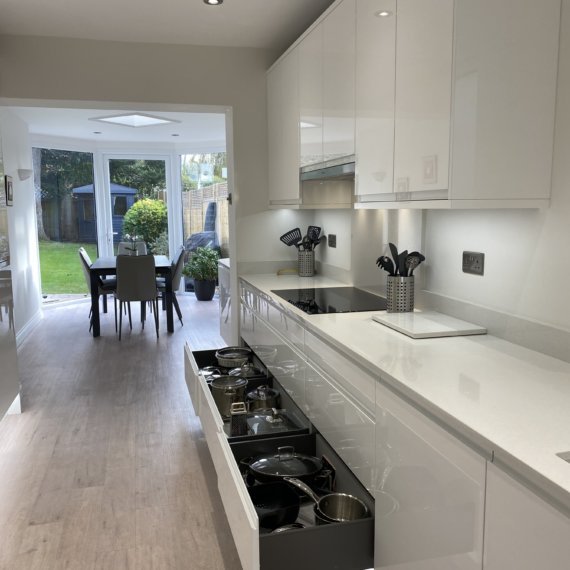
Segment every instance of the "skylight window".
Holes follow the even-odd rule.
[[[126,114],[104,117],[92,118],[92,120],[132,127],[136,128],[178,122],[173,120],[161,117],[137,113]]]

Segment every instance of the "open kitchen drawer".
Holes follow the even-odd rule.
[[[202,358],[207,351],[192,352],[187,345],[185,355],[186,381],[197,413],[200,417],[205,437],[218,478],[218,487],[236,546],[244,570],[332,570],[363,570],[373,567],[374,529],[374,516],[358,521],[316,526],[275,534],[260,529],[258,517],[252,502],[239,464],[242,459],[265,453],[273,453],[281,446],[292,445],[297,452],[320,457],[324,455],[335,468],[336,478],[336,491],[346,492],[356,495],[366,503],[373,514],[375,502],[367,491],[320,434],[305,432],[271,438],[229,439],[224,431],[224,424],[205,379],[199,371],[200,366],[208,365]],[[282,390],[282,407],[296,406]]]
[[[247,392],[263,385],[276,388],[280,395],[279,413],[284,421],[271,427],[268,423],[262,425],[258,422],[255,430],[248,435],[240,436],[230,436],[230,425],[228,420],[224,422],[219,412],[207,381],[200,369],[216,365],[215,350],[192,351],[187,344],[185,350],[185,372],[187,385],[196,413],[201,419],[206,439],[212,434],[222,430],[231,441],[238,441],[255,437],[273,437],[282,432],[300,434],[309,432],[310,423],[282,386],[279,386],[272,375],[268,373],[248,379]],[[263,366],[254,354],[253,363],[257,368],[263,369]],[[248,415],[248,425],[252,426],[252,418]],[[216,366],[224,372],[223,368]]]

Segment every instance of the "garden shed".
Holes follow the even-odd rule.
[[[93,243],[97,241],[94,194],[94,184],[90,184],[79,187],[73,189],[73,195],[77,202],[77,215],[79,238],[81,242]],[[135,202],[138,190],[136,189],[113,183],[110,186],[111,197],[113,236],[114,243],[118,243],[122,238],[123,219],[125,214]]]

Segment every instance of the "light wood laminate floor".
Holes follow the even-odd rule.
[[[0,569],[5,570],[84,570],[241,569],[220,500],[215,472],[186,388],[183,370],[183,346],[187,338],[195,349],[217,348],[224,345],[218,333],[217,303],[200,303],[192,296],[178,296],[186,322],[182,328],[176,319],[174,334],[166,333],[165,315],[161,312],[161,336],[157,342],[152,319],[141,332],[138,309],[133,309],[133,331],[124,330],[121,343],[115,334],[111,300],[109,314],[102,316],[101,337],[94,340],[88,332],[88,303],[45,309],[44,319],[19,350],[23,414],[6,416],[0,424]]]

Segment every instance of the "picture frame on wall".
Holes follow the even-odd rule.
[[[5,190],[6,202],[7,206],[12,206],[13,204],[13,180],[11,176],[6,175],[5,178]]]

